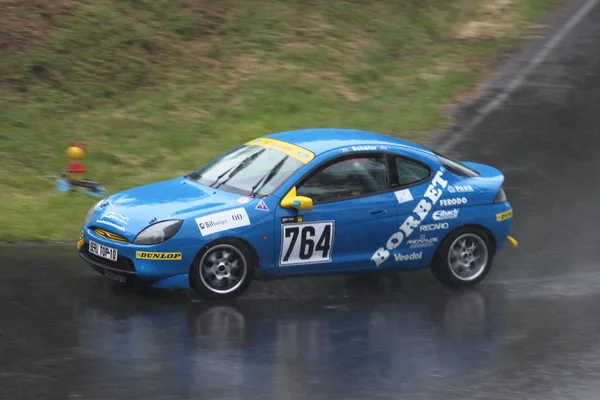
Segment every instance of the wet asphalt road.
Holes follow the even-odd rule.
[[[426,271],[374,278],[332,277],[287,280],[266,284],[254,284],[244,298],[227,304],[208,304],[178,293],[149,290],[143,292],[118,286],[93,272],[75,254],[74,247],[0,247],[0,399],[114,399],[137,398],[162,399],[472,399],[600,399],[600,248],[597,244],[600,209],[600,107],[600,9],[599,5],[494,113],[453,148],[451,154],[466,159],[493,164],[505,172],[507,194],[515,209],[514,234],[521,246],[498,255],[489,278],[475,290],[460,292],[445,291]]]

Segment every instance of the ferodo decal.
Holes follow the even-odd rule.
[[[238,208],[213,214],[207,216],[196,218],[195,220],[202,236],[206,236],[215,233],[241,227],[250,225],[250,220],[246,211],[243,207]]]
[[[315,157],[313,153],[308,150],[296,145],[282,141],[269,138],[258,138],[246,143],[246,145],[260,146],[269,148],[277,150],[283,153],[295,158],[305,164],[311,161]]]
[[[498,222],[503,221],[509,219],[513,216],[513,211],[511,208],[510,210],[497,214],[496,215],[496,219]]]
[[[335,225],[334,221],[325,221],[321,222],[297,223],[282,224],[282,235],[280,261],[280,266],[314,263],[331,262]]]
[[[440,205],[443,206],[451,206],[458,205],[467,204],[468,201],[466,197],[460,197],[462,198],[458,198],[442,199],[440,201]]]
[[[449,181],[442,178],[444,170],[440,170],[435,175],[431,183],[427,188],[423,197],[413,210],[414,215],[407,217],[400,227],[398,231],[391,235],[387,242],[385,247],[380,247],[373,255],[371,259],[378,266],[388,259],[391,251],[397,248],[402,243],[405,238],[409,237],[427,216],[433,207],[439,200],[442,195],[444,187],[445,189]]]
[[[136,251],[136,259],[163,260],[182,260],[182,253],[178,252],[152,252]]]

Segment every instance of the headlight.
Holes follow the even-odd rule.
[[[503,189],[501,187],[500,189],[496,196],[494,200],[494,203],[502,203],[507,201],[507,198],[505,193]]]
[[[133,242],[135,244],[149,245],[156,244],[166,241],[177,233],[183,224],[183,220],[170,220],[157,223],[146,228],[136,236]]]
[[[96,203],[87,213],[84,220],[84,226],[87,226],[94,215],[100,206],[106,199],[107,198],[104,198]]]

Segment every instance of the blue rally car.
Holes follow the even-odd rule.
[[[164,289],[190,289],[209,299],[232,299],[244,292],[253,279],[268,279],[294,275],[416,269],[429,268],[438,280],[452,287],[473,285],[481,281],[490,270],[494,255],[509,242],[516,247],[516,241],[510,235],[513,211],[503,189],[504,176],[499,170],[484,164],[457,161],[405,140],[370,132],[340,129],[312,129],[283,132],[253,140],[228,152],[189,175],[126,190],[99,201],[87,213],[77,251],[97,272],[121,283],[135,282]]]

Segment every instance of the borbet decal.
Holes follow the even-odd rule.
[[[424,194],[424,198],[422,198],[413,210],[414,215],[407,217],[403,224],[400,226],[398,231],[391,235],[387,242],[385,247],[380,247],[373,255],[371,259],[378,266],[388,259],[391,251],[395,249],[418,228],[421,223],[427,216],[433,207],[439,200],[442,195],[444,187],[445,189],[449,181],[442,178],[444,171],[438,171],[435,175],[431,183],[427,188]]]

